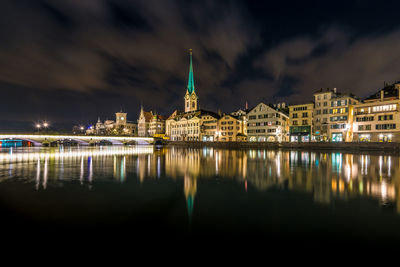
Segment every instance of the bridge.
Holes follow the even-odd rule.
[[[111,143],[113,145],[135,144],[140,145],[146,145],[154,143],[154,138],[150,137],[140,137],[118,136],[100,136],[78,135],[52,135],[30,134],[0,134],[0,141],[22,141],[29,142],[35,146],[49,145],[53,143],[74,143],[85,146],[86,145],[93,145],[105,142]]]

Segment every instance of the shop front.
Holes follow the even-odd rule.
[[[332,134],[331,138],[332,142],[343,142],[343,133],[332,133]]]
[[[359,137],[358,140],[360,142],[371,142],[371,134],[359,134],[358,137]]]
[[[310,142],[311,132],[311,126],[291,126],[290,129],[290,142]]]
[[[384,133],[386,134],[379,134],[378,137],[379,142],[392,142],[393,134],[389,133]]]

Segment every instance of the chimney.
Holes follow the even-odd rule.
[[[383,101],[384,95],[384,91],[383,88],[380,92],[380,96],[382,102]]]
[[[285,108],[286,106],[285,102],[282,102],[282,108]]]
[[[337,91],[336,88],[333,88],[333,91],[336,95]]]
[[[398,91],[398,97],[400,100],[400,83],[396,83],[395,86],[395,87]]]
[[[282,108],[281,107],[281,103],[278,103],[277,106],[278,109]]]

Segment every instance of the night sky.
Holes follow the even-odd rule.
[[[31,130],[36,121],[47,120],[54,125],[71,130],[72,124],[95,122],[98,116],[102,119],[114,119],[114,113],[122,109],[128,113],[128,120],[136,121],[142,103],[144,108],[167,116],[176,109],[183,109],[183,98],[186,89],[189,59],[188,49],[193,48],[194,79],[201,109],[230,112],[244,107],[247,100],[251,107],[262,101],[267,103],[284,102],[291,103],[312,102],[312,92],[320,88],[336,88],[343,92],[351,92],[363,98],[380,89],[384,82],[400,81],[400,4],[387,1],[231,1],[125,0],[1,0],[0,5],[0,87],[2,101],[0,107],[0,131]]]

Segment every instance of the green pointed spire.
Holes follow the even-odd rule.
[[[187,90],[190,96],[195,90],[194,83],[193,71],[192,60],[192,49],[189,49],[190,53],[190,63],[189,74]]]

